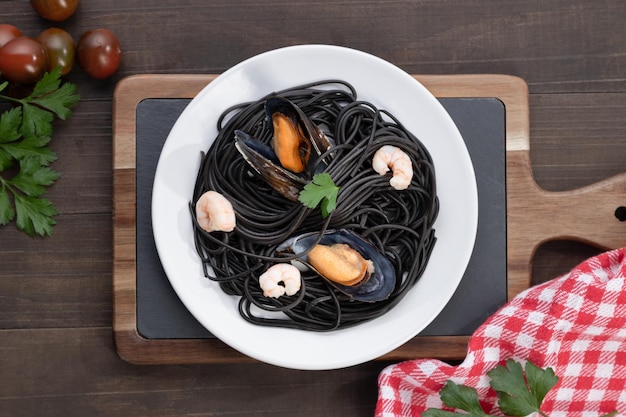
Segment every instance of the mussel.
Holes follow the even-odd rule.
[[[318,157],[328,150],[332,146],[331,142],[324,132],[307,117],[300,107],[284,97],[272,96],[267,99],[265,105],[266,119],[272,122],[273,136],[273,146],[281,163],[285,168],[296,171],[288,167],[295,154],[299,154],[306,167],[308,162],[315,164]],[[311,155],[311,147],[313,152]]]
[[[291,201],[298,201],[298,197],[301,190],[307,182],[306,178],[283,168],[272,148],[264,143],[255,139],[243,131],[237,130],[235,133],[235,146],[246,161],[272,188]]]
[[[277,249],[279,253],[301,255],[297,259],[302,263],[326,280],[337,289],[355,300],[369,302],[381,301],[387,299],[394,290],[396,282],[396,273],[390,260],[366,239],[347,229],[327,230],[320,238],[319,232],[313,232],[294,237],[281,244]]]
[[[277,191],[285,197],[292,201],[297,201],[299,192],[303,187],[319,169],[323,169],[325,165],[319,158],[331,147],[331,142],[321,129],[312,122],[299,107],[286,98],[278,96],[267,97],[264,108],[266,120],[272,129],[272,137],[271,146],[254,138],[240,130],[235,130],[235,146],[250,166]]]

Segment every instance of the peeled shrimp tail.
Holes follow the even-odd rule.
[[[264,272],[259,278],[259,285],[264,292],[263,295],[267,297],[277,298],[285,294],[289,296],[296,294],[301,289],[301,274],[298,268],[293,265],[285,263],[282,263],[273,265]]]
[[[230,232],[234,230],[236,223],[235,213],[231,203],[220,193],[213,191],[206,191],[198,200],[195,207],[197,221],[200,227],[207,232],[218,231]]]
[[[403,190],[409,187],[413,174],[411,158],[403,151],[399,148],[389,145],[385,145],[378,149],[374,155],[372,161],[372,168],[381,175],[385,175],[391,168],[392,176],[390,180],[390,185],[397,190]]]

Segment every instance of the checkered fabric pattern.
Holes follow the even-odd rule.
[[[541,367],[552,367],[560,381],[547,395],[541,409],[551,417],[597,417],[616,410],[626,416],[626,248],[604,253],[585,261],[566,275],[528,289],[511,300],[477,329],[470,339],[466,359],[459,366],[452,366],[437,360],[412,360],[389,366],[382,371],[379,377],[379,393],[375,417],[417,416],[430,407],[446,409],[440,401],[439,392],[448,379],[476,388],[486,412],[498,415],[496,394],[490,387],[486,372],[510,358],[523,362],[529,360]]]

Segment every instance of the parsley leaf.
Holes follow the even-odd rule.
[[[479,402],[477,391],[473,388],[463,385],[457,384],[449,380],[441,390],[440,395],[442,402],[449,407],[466,411],[469,414],[433,409],[429,409],[422,413],[422,417],[437,417],[460,416],[483,417],[489,416],[483,409]]]
[[[76,89],[76,85],[70,83],[66,83],[61,86],[61,68],[58,67],[49,73],[44,74],[42,78],[35,86],[31,94],[27,97],[17,101],[23,105],[23,114],[22,133],[25,137],[36,136],[49,136],[52,132],[52,122],[55,116],[62,120],[67,119],[71,114],[70,108],[76,104],[79,98],[75,93]]]
[[[11,204],[10,197],[5,187],[0,190],[0,225],[6,225],[15,217],[15,213]]]
[[[321,204],[322,217],[327,218],[331,212],[335,210],[337,201],[337,196],[339,191],[339,187],[335,185],[331,177],[328,173],[315,174],[312,181],[305,185],[299,196],[299,201],[307,207],[314,208]]]
[[[24,231],[31,236],[35,234],[52,236],[52,228],[56,223],[52,218],[58,213],[49,200],[45,198],[38,198],[19,194],[15,194],[14,199],[17,215],[16,224],[19,229]]]
[[[487,373],[491,380],[490,384],[497,393],[499,401],[498,404],[503,413],[512,416],[525,416],[535,412],[545,415],[540,410],[540,405],[548,391],[558,382],[558,378],[551,368],[541,369],[529,361],[527,361],[523,372],[521,364],[511,359],[506,361],[506,366],[500,365]]]
[[[52,185],[61,175],[48,167],[58,157],[48,146],[52,133],[52,123],[55,117],[64,120],[71,116],[71,109],[79,100],[75,84],[61,82],[61,71],[60,67],[43,76],[35,85],[30,95],[24,98],[17,98],[0,94],[0,100],[11,102],[17,106],[3,112],[0,116],[0,226],[5,225],[15,220],[16,226],[29,235],[52,235],[52,229],[56,222],[52,218],[59,213],[48,199],[42,197],[47,187]],[[8,86],[8,82],[0,83],[0,93]]]
[[[500,365],[486,373],[490,378],[490,385],[495,390],[498,397],[498,406],[503,414],[509,416],[525,416],[534,413],[547,417],[540,409],[541,404],[547,394],[557,383],[559,379],[551,368],[542,369],[528,360],[523,370],[521,364],[510,358],[504,366]],[[421,415],[425,417],[448,417],[457,416],[488,417],[492,416],[486,413],[480,404],[477,392],[474,388],[456,384],[449,380],[440,392],[440,398],[446,406],[468,412],[466,413],[458,413],[430,408]],[[611,413],[603,417],[609,417],[616,413]]]
[[[51,185],[55,180],[59,178],[60,174],[47,167],[40,164],[34,156],[20,160],[20,172],[11,179],[9,183],[26,195],[33,197],[37,197],[41,195],[45,192],[45,186]]]
[[[0,169],[5,169],[13,163],[13,161],[33,157],[42,165],[48,165],[57,159],[57,155],[52,150],[46,146],[50,139],[49,137],[37,137],[21,138],[18,140],[6,143],[0,143]]]
[[[55,180],[59,178],[59,174],[46,166],[42,166],[34,156],[20,160],[20,170],[12,179],[5,179],[0,176],[0,225],[5,225],[15,220],[17,228],[32,236],[36,234],[51,236],[53,232],[52,228],[56,223],[52,218],[59,213],[47,198],[40,197],[45,191],[45,187],[52,184]],[[14,209],[11,203],[11,195],[13,199]]]
[[[16,107],[6,111],[0,116],[0,171],[4,170],[13,165],[13,161],[15,158],[10,150],[12,146],[11,143],[18,140],[21,136],[20,130],[22,112],[21,107]]]
[[[21,119],[22,115],[22,111],[21,107],[15,107],[11,109],[4,112],[0,117],[0,143],[5,143],[10,142],[16,140],[21,136],[20,129]]]

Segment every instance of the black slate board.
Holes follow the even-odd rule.
[[[507,301],[506,245],[505,128],[505,108],[500,100],[493,98],[447,98],[439,100],[455,122],[466,143],[475,169],[478,187],[479,207],[478,231],[474,250],[465,274],[455,294],[441,313],[420,335],[462,336],[469,335],[487,318]],[[193,339],[214,337],[188,312],[171,287],[160,263],[152,234],[151,219],[151,194],[154,175],[161,149],[173,125],[190,100],[186,99],[144,99],[136,108],[136,120],[137,252],[137,331],[146,339]]]

